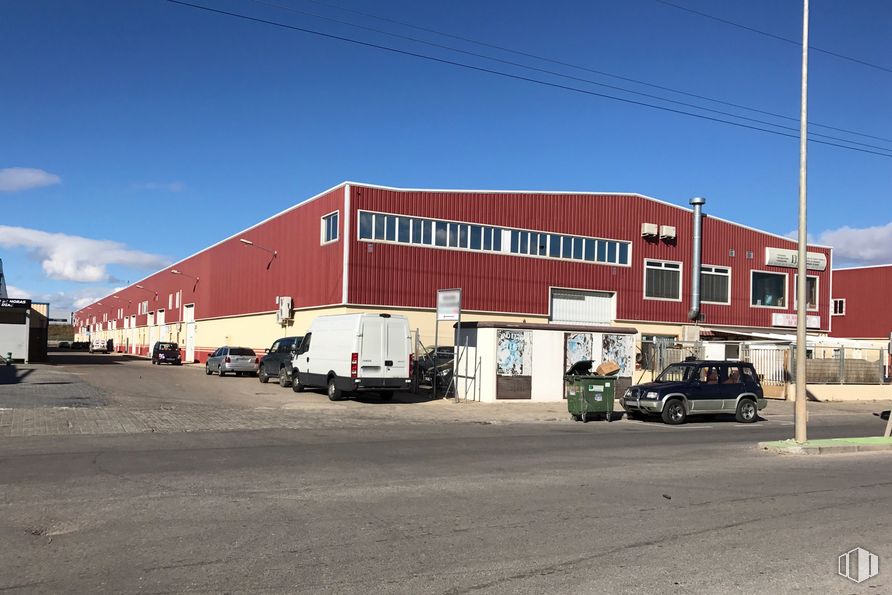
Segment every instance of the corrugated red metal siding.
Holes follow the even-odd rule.
[[[845,315],[833,317],[831,334],[835,337],[888,339],[892,330],[892,310],[889,306],[889,297],[892,293],[892,265],[887,266],[835,270],[833,274],[833,299],[845,299]]]
[[[437,288],[462,287],[465,310],[541,315],[549,315],[549,287],[559,287],[617,291],[618,319],[686,323],[689,306],[692,221],[690,211],[634,195],[591,195],[399,191],[359,186],[351,187],[352,244],[349,271],[349,302],[354,304],[433,308]],[[632,245],[631,267],[577,263],[557,260],[374,243],[357,243],[358,209],[630,241]],[[708,324],[742,326],[771,327],[771,312],[793,312],[791,298],[786,309],[750,308],[750,269],[789,273],[788,296],[792,296],[793,269],[764,266],[765,247],[796,248],[794,242],[707,217],[704,223],[703,263],[732,267],[732,304],[728,306],[704,304],[703,309]],[[683,261],[682,302],[643,299],[644,258]],[[642,222],[676,226],[678,240],[674,243],[644,241],[640,234]],[[819,273],[820,313],[823,329],[828,327],[829,270]],[[748,249],[755,254],[752,260],[745,258]],[[830,262],[829,249],[811,248],[826,253]],[[737,256],[729,257],[729,248],[733,248]]]
[[[117,318],[117,309],[123,307],[125,316],[136,314],[138,302],[149,299],[149,311],[166,310],[166,323],[179,322],[180,310],[176,308],[168,309],[168,295],[182,290],[182,304],[195,303],[195,316],[197,320],[249,313],[275,311],[275,296],[292,296],[296,308],[342,303],[344,190],[341,186],[287,212],[146,278],[138,284],[159,293],[156,302],[151,294],[132,285],[116,293],[118,299],[109,297],[77,313],[78,317],[95,316],[101,322],[103,313],[108,313],[109,321]],[[341,211],[339,241],[320,246],[321,216],[337,210]],[[243,237],[279,253],[267,270],[270,254],[255,247],[247,246],[238,241]],[[139,315],[136,326],[146,326],[147,315]],[[118,329],[123,329],[123,319],[116,319]],[[173,275],[170,269],[177,269],[185,275]],[[197,284],[184,274],[200,278]]]

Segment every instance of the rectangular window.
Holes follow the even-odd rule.
[[[449,223],[449,247],[458,247],[459,233],[459,225],[456,223]]]
[[[412,224],[412,244],[422,244],[423,237],[422,230],[424,221],[421,219],[414,218],[411,220]]]
[[[180,308],[182,291],[181,290],[176,293],[175,298],[175,306],[176,308]]]
[[[761,271],[752,271],[751,282],[751,306],[782,308],[786,307],[786,288],[787,278],[786,274],[765,272]]]
[[[423,227],[422,243],[425,245],[433,245],[433,222],[429,220],[425,220],[422,225]]]
[[[536,235],[536,244],[535,242],[536,254],[539,256],[547,256],[547,234],[543,233],[533,234]]]
[[[493,228],[493,251],[504,251],[510,241],[510,231],[499,228]]]
[[[833,299],[833,306],[832,315],[838,316],[845,315],[846,305],[846,299]]]
[[[612,263],[617,263],[617,253],[618,243],[611,241],[607,243],[607,262]]]
[[[405,217],[400,217],[398,224],[398,241],[402,243],[410,243],[410,219]]]
[[[396,237],[397,225],[397,216],[386,216],[385,236],[385,240],[390,241],[395,241]]]
[[[806,276],[807,310],[818,310],[818,278],[813,276]],[[798,306],[798,274],[794,276],[794,308]]]
[[[549,255],[553,258],[559,258],[561,254],[561,236],[553,234],[549,236]]]
[[[483,229],[483,249],[488,251],[493,249],[492,245],[493,235],[494,229],[487,227]]]
[[[380,214],[376,214],[374,218],[374,239],[379,240],[385,240],[385,235],[386,217]]]
[[[567,259],[572,259],[572,237],[566,236],[562,236],[562,246],[561,257]]]
[[[469,244],[469,225],[459,225],[459,247],[462,248],[467,249]]]
[[[470,250],[481,250],[482,243],[481,239],[482,231],[482,227],[474,225],[470,227]]]
[[[629,265],[629,244],[625,242],[619,242],[619,259],[618,264],[625,265]]]
[[[704,265],[701,268],[701,300],[706,303],[723,304],[730,304],[730,268]]]
[[[172,309],[173,307],[173,294],[169,294],[168,299],[168,309]]]
[[[436,221],[436,245],[443,247],[447,246],[448,240],[448,226],[446,222]]]
[[[583,256],[583,252],[584,248],[583,243],[583,239],[578,237],[573,237],[573,259],[581,260]]]
[[[372,229],[373,223],[373,216],[371,213],[363,212],[359,216],[359,237],[361,240],[368,239],[373,239]]]
[[[681,263],[645,260],[645,269],[644,298],[649,299],[656,299],[681,301]]]
[[[335,241],[338,239],[339,231],[338,225],[339,217],[338,211],[333,213],[329,214],[322,217],[322,244]]]
[[[590,261],[595,261],[595,247],[596,241],[592,239],[584,239],[584,256],[585,260]]]

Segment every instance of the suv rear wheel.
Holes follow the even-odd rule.
[[[662,412],[662,419],[665,424],[676,425],[684,423],[687,415],[684,404],[680,399],[672,399],[667,401]]]
[[[261,383],[267,383],[269,379],[269,377],[263,365],[261,363],[258,373],[258,378]]]
[[[284,388],[288,386],[290,382],[290,380],[287,373],[287,369],[283,366],[279,368],[278,382],[280,387]]]
[[[755,402],[752,399],[746,398],[740,400],[737,405],[735,417],[737,422],[742,423],[752,423],[756,421],[758,417],[758,410]]]

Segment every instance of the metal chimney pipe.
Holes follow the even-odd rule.
[[[703,198],[699,197],[694,197],[689,201],[693,208],[693,242],[692,265],[692,277],[691,308],[688,314],[689,320],[696,321],[700,319],[701,298],[701,265],[702,243],[702,206],[707,201]]]

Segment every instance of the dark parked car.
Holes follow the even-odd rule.
[[[60,341],[58,345],[59,350],[60,349],[69,349],[71,348],[71,344],[69,342],[65,341]]]
[[[758,419],[758,411],[766,406],[762,388],[753,364],[736,361],[724,361],[692,360],[669,365],[653,382],[632,386],[624,393],[621,402],[629,417],[639,419],[651,414],[659,414],[666,424],[683,424],[689,415],[729,413],[734,414],[739,423],[752,423]]]
[[[292,336],[276,340],[260,360],[258,377],[261,383],[267,383],[272,376],[278,378],[279,386],[286,387],[291,383],[292,363],[292,357],[303,341],[303,336]]]
[[[170,342],[156,342],[153,347],[151,358],[151,363],[158,365],[165,363],[176,365],[182,365],[180,349],[178,344]]]

